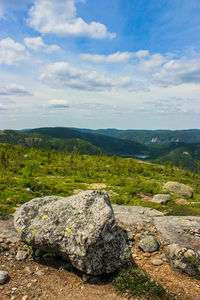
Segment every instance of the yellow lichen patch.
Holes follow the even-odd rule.
[[[26,238],[26,243],[29,244],[30,244],[30,239]]]
[[[70,228],[66,228],[66,232],[65,235],[68,235],[71,231],[71,229]]]
[[[31,234],[35,234],[37,230],[35,229],[34,228],[31,232],[33,233]]]
[[[19,228],[18,231],[18,233],[21,233],[22,232],[22,228]]]
[[[47,215],[43,215],[42,218],[43,220],[47,218],[48,216]]]

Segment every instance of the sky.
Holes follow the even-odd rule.
[[[0,129],[17,129],[60,126],[88,128],[149,129],[183,129],[200,128],[200,0],[91,0],[0,0]]]

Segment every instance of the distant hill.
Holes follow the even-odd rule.
[[[121,155],[130,154],[130,156],[139,155],[149,155],[150,151],[150,150],[149,146],[144,145],[137,142],[127,140],[123,140],[112,137],[108,137],[108,136],[97,133],[94,133],[82,132],[74,129],[62,127],[49,127],[45,128],[38,128],[30,130],[31,133],[37,133],[50,136],[53,137],[65,139],[74,138],[78,138],[89,142],[95,146],[103,149],[111,154]]]
[[[4,130],[0,132],[0,143],[6,143],[19,146],[33,147],[44,149],[56,150],[63,151],[67,153],[72,152],[76,148],[80,154],[89,154],[94,155],[102,153],[106,153],[104,150],[97,147],[86,141],[79,139],[80,138],[61,139],[39,134],[34,132],[25,132],[13,130]]]
[[[86,129],[74,128],[82,132],[97,133],[117,138],[124,139],[146,144],[156,144],[173,142],[196,143],[200,143],[200,130],[198,129],[184,130],[129,130],[107,129],[98,129],[96,130]]]

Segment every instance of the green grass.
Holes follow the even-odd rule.
[[[173,299],[165,290],[161,285],[150,277],[145,271],[140,269],[135,265],[134,266],[130,266],[125,269],[120,270],[118,274],[116,275],[115,276],[112,282],[115,287],[123,294],[123,293],[127,293],[131,296],[145,296],[146,299],[154,299],[171,300]]]
[[[178,169],[170,165],[162,166],[154,164],[150,164],[142,163],[134,159],[127,159],[114,156],[108,156],[98,155],[94,156],[78,154],[76,150],[69,154],[62,152],[50,150],[35,149],[4,144],[0,144],[0,214],[8,214],[13,213],[18,206],[33,198],[49,195],[69,196],[80,190],[85,190],[90,188],[89,184],[99,183],[105,186],[102,188],[112,192],[111,201],[114,203],[132,205],[140,205],[153,208],[167,212],[172,215],[200,215],[200,204],[179,205],[175,204],[175,198],[172,198],[169,204],[163,205],[143,201],[141,195],[146,195],[151,196],[162,192],[162,185],[168,181],[177,181],[191,186],[194,190],[194,197],[190,202],[200,201],[200,176],[191,172]],[[28,189],[32,190],[31,194]]]

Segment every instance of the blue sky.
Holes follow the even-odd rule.
[[[17,129],[48,126],[64,126],[98,128],[105,128],[112,127],[126,129],[177,129],[200,128],[200,0],[139,0],[100,0],[0,0],[0,129]]]

